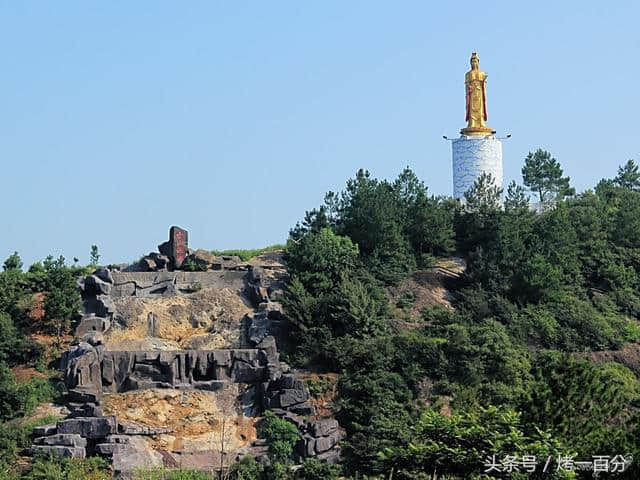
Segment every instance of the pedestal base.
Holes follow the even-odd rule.
[[[453,197],[459,199],[464,199],[464,193],[473,186],[476,179],[483,173],[491,174],[497,186],[502,188],[503,178],[502,149],[502,142],[492,136],[463,136],[452,141],[453,179]]]
[[[467,127],[460,130],[461,135],[472,136],[476,135],[477,136],[483,136],[492,135],[496,133],[496,131],[489,127]]]

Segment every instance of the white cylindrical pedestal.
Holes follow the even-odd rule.
[[[503,150],[501,141],[492,136],[487,137],[481,136],[463,136],[452,141],[453,177],[453,196],[457,199],[464,199],[464,193],[473,186],[476,179],[483,173],[490,173],[493,177],[497,186],[503,188],[503,167],[502,160]]]

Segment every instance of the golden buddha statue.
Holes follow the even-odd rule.
[[[461,134],[466,135],[489,135],[496,132],[486,125],[487,117],[486,82],[487,74],[479,69],[479,61],[476,52],[472,52],[470,61],[472,69],[465,74],[466,100],[466,115],[467,127],[461,130]]]

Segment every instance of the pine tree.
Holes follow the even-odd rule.
[[[19,252],[15,252],[7,258],[4,263],[3,268],[5,271],[10,270],[21,270],[23,266],[23,263],[18,253]]]
[[[548,206],[556,200],[575,194],[575,190],[569,186],[570,177],[563,177],[563,171],[556,159],[552,157],[550,153],[541,149],[537,149],[534,153],[530,152],[525,159],[525,164],[522,169],[523,181],[524,185],[537,195],[539,199],[541,207]]]
[[[98,246],[94,244],[94,245],[91,246],[90,253],[90,265],[95,266],[97,266],[99,261],[100,257]]]
[[[632,190],[640,190],[640,170],[638,165],[632,160],[628,160],[626,164],[618,168],[618,173],[613,182],[620,187]]]

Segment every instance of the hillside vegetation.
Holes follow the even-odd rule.
[[[322,206],[313,210],[292,230],[285,254],[291,278],[284,301],[287,313],[303,335],[291,357],[301,366],[339,372],[339,418],[349,431],[345,472],[406,479],[433,478],[451,474],[456,478],[481,478],[487,457],[535,455],[543,463],[549,456],[591,461],[593,456],[640,455],[638,426],[640,383],[630,369],[618,363],[590,361],[582,352],[618,349],[639,338],[640,290],[640,175],[633,161],[621,167],[615,180],[603,180],[592,190],[576,195],[555,159],[539,150],[528,157],[524,170],[526,185],[543,199],[536,214],[530,207],[525,188],[511,183],[501,205],[500,192],[486,176],[479,178],[462,203],[429,195],[426,186],[407,168],[395,181],[377,180],[361,169],[341,193],[328,193]],[[429,268],[436,258],[455,253],[466,260],[467,270],[449,287],[455,291],[454,309],[436,305],[422,310],[422,327],[403,329],[393,328],[392,311],[386,291],[417,269]],[[612,475],[617,478],[639,478],[637,462]],[[560,469],[543,478],[576,478],[581,473]],[[539,478],[541,465],[535,473],[512,473],[512,478]]]
[[[285,360],[299,368],[313,372],[312,391],[331,398],[331,407],[348,433],[342,465],[334,467],[312,459],[297,469],[290,469],[297,436],[289,423],[268,415],[260,431],[268,444],[272,465],[265,467],[246,457],[228,473],[231,480],[370,478],[402,480],[504,478],[505,474],[486,472],[488,459],[537,458],[535,472],[521,464],[508,478],[591,479],[591,473],[556,468],[558,459],[588,461],[597,455],[640,458],[640,382],[635,374],[640,367],[632,364],[640,330],[640,172],[632,161],[620,168],[615,178],[602,180],[594,189],[576,195],[557,162],[540,149],[526,158],[522,187],[512,183],[504,193],[486,176],[480,177],[464,202],[430,195],[426,185],[408,168],[393,181],[376,179],[361,169],[341,193],[328,192],[322,205],[312,210],[291,230],[284,253],[290,276],[282,301],[292,330]],[[34,424],[52,419],[32,417],[35,406],[54,400],[60,392],[55,363],[81,303],[74,279],[88,270],[50,258],[25,270],[17,253],[6,259],[0,278],[0,447],[0,479],[52,479],[109,478],[107,464],[99,459],[77,460],[20,459]],[[415,283],[447,265],[455,265],[456,274],[441,278],[436,302],[420,303],[426,285]],[[159,471],[140,472],[140,478],[208,478],[204,473]],[[640,470],[636,461],[605,478],[640,479]],[[259,250],[215,252],[246,257],[281,248],[277,246]],[[529,206],[528,190],[541,200],[534,212]],[[548,458],[553,465],[545,474],[540,470]]]

